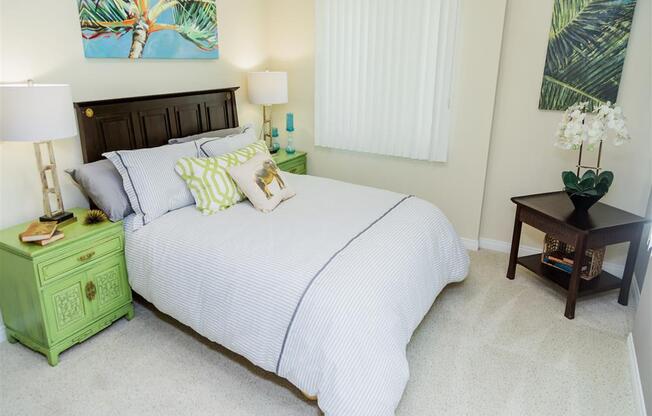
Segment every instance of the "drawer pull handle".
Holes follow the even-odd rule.
[[[96,287],[92,281],[90,281],[86,284],[85,288],[85,292],[86,296],[89,301],[93,301],[96,295]]]
[[[79,257],[78,259],[80,262],[84,262],[89,260],[95,255],[95,251],[92,251]]]

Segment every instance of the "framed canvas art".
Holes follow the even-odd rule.
[[[636,0],[554,0],[554,7],[540,100],[539,108],[546,110],[564,110],[575,103],[588,102],[592,105],[604,102],[616,102],[622,73],[636,4]]]
[[[215,59],[219,58],[218,41],[217,16],[215,0],[78,0],[80,22],[85,54],[86,58],[127,58],[138,59],[142,58],[163,59]]]

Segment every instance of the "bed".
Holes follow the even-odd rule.
[[[204,216],[192,205],[170,212],[134,232],[129,225],[132,218],[125,219],[127,268],[132,289],[160,310],[209,339],[243,356],[256,365],[289,380],[305,394],[318,397],[319,408],[328,416],[393,415],[409,378],[406,348],[411,336],[445,285],[465,279],[469,265],[468,255],[450,223],[436,207],[416,197],[316,177],[287,174],[298,195],[269,214],[260,214],[246,201],[216,215]],[[182,131],[180,119],[195,120],[196,125],[189,129],[186,121],[184,134],[238,126],[234,89],[77,104],[85,162],[96,161],[104,150],[133,149],[158,145]],[[150,126],[143,129],[143,115]]]

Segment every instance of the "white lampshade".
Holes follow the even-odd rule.
[[[38,84],[6,84],[0,86],[0,140],[9,141],[41,141],[61,139],[76,136],[77,132],[77,125],[73,105],[71,90],[69,85]]]
[[[263,105],[267,105],[284,104],[288,102],[288,77],[286,72],[267,72],[252,72],[248,74],[248,79],[249,101],[254,104]]]

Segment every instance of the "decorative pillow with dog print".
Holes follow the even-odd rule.
[[[244,200],[245,196],[238,188],[227,172],[228,168],[244,163],[256,155],[261,153],[270,156],[264,141],[259,141],[233,152],[216,157],[203,158],[199,157],[186,157],[178,160],[175,167],[176,173],[183,178],[195,201],[198,209],[205,215],[210,215],[226,209]]]
[[[259,153],[248,161],[242,164],[228,168],[227,170],[229,174],[241,190],[247,197],[256,209],[266,213],[270,212],[276,208],[281,202],[286,200],[295,196],[295,192],[289,187],[286,179],[268,153]]]

